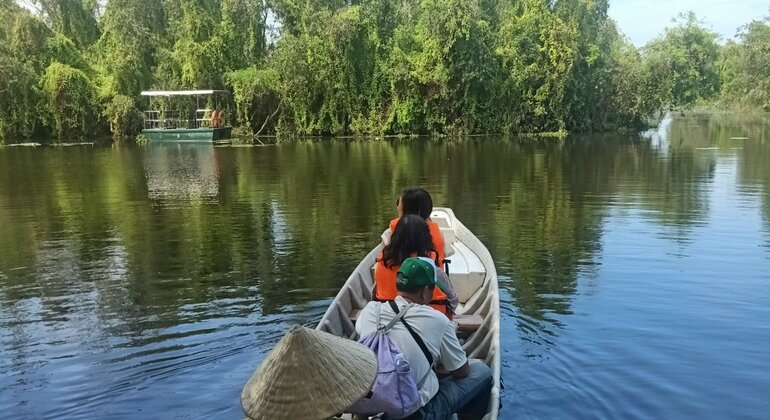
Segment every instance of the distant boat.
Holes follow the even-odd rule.
[[[228,112],[232,101],[230,92],[225,90],[187,90],[183,91],[141,91],[142,96],[157,98],[150,103],[158,109],[152,109],[144,112],[144,128],[142,133],[150,142],[212,142],[225,140],[231,138],[232,128],[228,120],[232,117],[232,113]]]
[[[451,260],[450,266],[450,278],[460,301],[454,321],[458,323],[458,335],[469,358],[480,359],[490,367],[493,373],[493,382],[486,414],[483,420],[496,420],[498,416],[500,393],[500,374],[499,299],[496,269],[490,253],[475,235],[458,220],[452,210],[447,208],[435,208],[430,219],[439,225],[448,249],[447,258]],[[371,300],[374,285],[373,270],[377,257],[383,245],[379,243],[359,264],[338,293],[318,325],[316,329],[339,336],[354,339],[358,338],[354,324],[361,310]]]
[[[730,140],[748,140],[748,137],[731,137]]]

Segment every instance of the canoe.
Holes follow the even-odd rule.
[[[469,358],[482,360],[491,368],[493,375],[493,386],[491,390],[488,408],[483,420],[496,420],[498,416],[500,390],[499,296],[496,270],[490,253],[475,235],[459,221],[452,210],[448,208],[435,208],[430,218],[439,225],[447,246],[447,257],[450,261],[449,268],[450,277],[460,300],[454,320],[458,325],[458,335]],[[379,244],[360,262],[336,296],[317,326],[317,330],[352,339],[358,339],[354,325],[358,313],[372,298],[374,282],[373,269],[383,244]]]

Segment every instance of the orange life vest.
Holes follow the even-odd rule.
[[[377,263],[375,267],[375,278],[374,299],[378,301],[387,301],[394,300],[397,295],[396,283],[397,275],[400,265],[390,268],[386,267],[382,260],[383,255],[380,253],[377,259]],[[429,305],[438,311],[444,313],[451,321],[453,318],[453,313],[450,306],[448,298],[440,288],[436,287],[433,293],[433,299]]]
[[[437,263],[438,267],[444,269],[445,253],[445,244],[443,236],[437,223],[431,221],[427,221],[429,228],[433,245],[438,255]],[[391,234],[395,231],[395,228],[399,218],[396,218],[391,221],[389,226]]]

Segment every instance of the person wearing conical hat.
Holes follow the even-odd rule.
[[[246,415],[252,420],[320,420],[330,418],[343,411],[370,391],[376,377],[378,368],[376,356],[369,348],[352,340],[337,337],[327,333],[299,326],[295,326],[280,340],[244,386],[241,396],[241,404]]]

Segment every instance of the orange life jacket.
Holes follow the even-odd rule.
[[[440,268],[444,269],[445,253],[445,244],[443,236],[437,223],[431,221],[427,221],[429,228],[433,245],[438,256],[437,265]],[[391,234],[395,231],[395,228],[399,218],[396,218],[391,221],[389,226]]]
[[[380,253],[377,259],[377,263],[375,267],[375,281],[374,298],[378,301],[387,301],[394,300],[397,295],[396,283],[397,275],[400,265],[390,268],[386,267],[382,260],[383,255]],[[433,299],[430,304],[431,307],[445,314],[450,320],[453,319],[453,313],[450,306],[448,298],[440,288],[436,287],[433,293]]]

